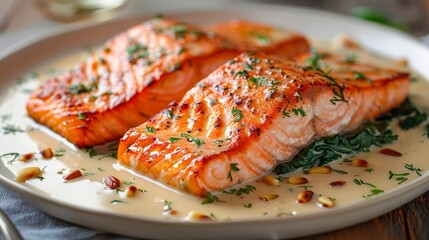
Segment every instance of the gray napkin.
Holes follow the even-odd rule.
[[[94,238],[98,233],[97,231],[74,225],[51,216],[27,203],[12,193],[0,186],[0,206],[4,212],[8,215],[12,222],[14,223],[24,239],[34,240],[41,239],[45,240],[56,239],[83,239]],[[0,233],[0,239],[2,238]]]

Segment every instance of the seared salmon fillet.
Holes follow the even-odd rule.
[[[380,68],[356,62],[342,65],[344,59],[331,55],[330,61],[343,67],[337,71],[329,72],[323,62],[328,63],[328,55],[317,54],[313,53],[296,59],[300,63],[258,53],[253,54],[248,53],[240,55],[219,68],[185,94],[182,100],[170,104],[169,108],[159,113],[143,124],[130,130],[121,138],[118,153],[119,162],[138,172],[178,189],[202,197],[208,192],[222,191],[232,186],[255,178],[272,170],[278,163],[292,159],[297,151],[314,140],[325,136],[350,131],[367,119],[372,119],[398,105],[407,97],[409,86],[409,74]],[[355,76],[359,70],[360,77]]]
[[[47,126],[79,147],[89,147],[118,139],[131,127],[137,126],[167,106],[173,100],[178,100],[196,83],[228,60],[238,55],[241,50],[246,49],[260,51],[268,50],[273,51],[272,44],[239,47],[227,39],[203,31],[196,27],[166,18],[156,18],[134,27],[110,39],[85,61],[75,68],[60,76],[50,79],[36,90],[29,99],[26,106],[29,116],[38,122]],[[274,49],[283,48],[292,48],[296,50],[290,52],[289,57],[308,50],[308,42],[300,36],[299,41],[291,34],[284,34],[283,38],[276,38]]]
[[[266,25],[245,20],[233,20],[206,26],[204,28],[207,32],[212,32],[217,35],[227,39],[230,44],[233,44],[234,48],[244,51],[255,51],[255,52],[263,50],[264,53],[270,54],[274,54],[285,57],[292,57],[308,51],[309,47],[308,43],[304,37],[296,33],[276,28],[272,26]]]

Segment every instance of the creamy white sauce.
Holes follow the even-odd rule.
[[[429,140],[423,136],[423,126],[404,132],[400,130],[393,123],[395,132],[401,139],[388,147],[403,153],[403,157],[393,157],[378,153],[379,148],[373,148],[371,153],[362,153],[354,156],[369,161],[372,172],[365,171],[366,168],[354,167],[340,160],[330,164],[333,169],[345,171],[348,175],[335,172],[328,174],[303,174],[301,170],[286,176],[305,176],[310,182],[303,185],[293,185],[283,182],[278,186],[270,186],[258,180],[248,183],[256,188],[252,193],[238,196],[223,193],[216,196],[222,201],[204,205],[200,203],[205,200],[182,193],[146,178],[118,164],[115,159],[102,155],[96,155],[90,158],[85,150],[78,149],[50,130],[36,123],[26,115],[25,104],[30,90],[34,89],[50,75],[53,69],[67,69],[87,56],[84,52],[79,52],[51,62],[38,71],[38,76],[10,89],[0,106],[0,123],[2,128],[9,124],[19,127],[27,131],[14,134],[0,134],[0,155],[12,152],[16,152],[21,154],[38,151],[51,146],[52,150],[65,149],[65,155],[48,160],[32,160],[26,163],[15,161],[10,164],[7,157],[3,157],[0,173],[6,174],[10,171],[14,175],[22,167],[37,166],[44,168],[43,179],[34,178],[22,184],[34,190],[34,194],[40,194],[59,201],[91,209],[149,219],[186,220],[189,213],[193,211],[204,214],[218,220],[234,220],[263,218],[309,214],[331,210],[317,206],[317,196],[322,195],[335,199],[335,208],[346,207],[361,201],[369,201],[362,196],[370,194],[372,187],[365,185],[357,185],[352,181],[357,178],[372,184],[386,192],[399,186],[395,178],[389,179],[389,171],[396,173],[410,173],[403,185],[408,184],[420,176],[406,169],[403,164],[412,164],[424,174],[429,167],[429,161],[425,161],[429,145]],[[125,197],[125,193],[107,189],[102,183],[102,178],[112,175],[123,181],[131,182],[145,192],[137,192],[134,197]],[[421,79],[411,85],[411,98],[417,106],[427,111],[429,107],[429,83]],[[382,66],[398,69],[400,66],[393,61],[388,61],[367,53],[357,53],[359,61],[365,61]],[[297,195],[304,190],[306,186],[315,193],[312,200],[306,204],[296,203]],[[80,169],[84,176],[65,183],[62,177],[74,169]],[[277,194],[279,198],[266,202],[258,198],[265,194]],[[178,212],[174,215],[165,214],[165,201],[171,202],[171,208]],[[339,181],[346,181],[345,185],[337,187],[330,187],[330,182]],[[97,152],[109,153],[107,145],[95,148]],[[318,47],[331,48],[325,43],[315,43]],[[122,183],[121,190],[125,190],[126,185]],[[115,204],[114,200],[124,201]]]

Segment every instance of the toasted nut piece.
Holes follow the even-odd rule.
[[[262,181],[268,185],[273,186],[278,186],[280,183],[280,181],[276,178],[270,175],[267,175],[263,177]]]
[[[345,181],[334,181],[330,183],[330,187],[342,186],[343,185],[347,182]]]
[[[353,159],[351,162],[351,166],[358,167],[369,167],[370,163],[369,165],[369,162],[363,159]]]
[[[169,209],[165,211],[162,213],[165,215],[176,215],[177,213],[177,211],[173,209]]]
[[[189,213],[186,218],[188,220],[203,220],[208,221],[206,220],[211,220],[213,219],[209,216],[199,213],[195,212],[196,211],[193,211],[189,212]]]
[[[125,193],[127,197],[131,197],[135,195],[138,189],[134,185],[130,185],[132,186],[128,186],[125,190]]]
[[[404,67],[408,66],[408,60],[404,58],[402,59],[400,59],[396,61],[400,66],[404,66]]]
[[[43,157],[43,158],[47,159],[51,159],[54,155],[52,149],[48,147],[49,148],[46,148],[42,150],[41,149],[41,153]]]
[[[402,153],[399,152],[389,148],[384,148],[380,150],[380,153],[391,156],[398,157],[402,156]]]
[[[309,173],[314,174],[327,174],[331,173],[332,169],[330,166],[317,166],[319,167],[314,167],[308,170]]]
[[[39,176],[42,172],[42,170],[38,167],[27,167],[20,169],[17,173],[16,177],[16,181],[20,182],[24,182],[32,178]]]
[[[335,46],[337,48],[341,48],[356,49],[360,49],[362,48],[360,44],[355,39],[350,36],[346,34],[338,34],[337,37],[336,35],[332,41],[334,47]]]
[[[114,189],[119,188],[121,184],[120,180],[115,177],[111,175],[110,176],[103,178],[103,183],[109,188],[113,190]]]
[[[18,159],[18,160],[22,162],[26,162],[32,159],[33,159],[35,154],[33,153],[28,153],[26,154],[20,155]]]
[[[262,201],[269,201],[277,198],[279,196],[276,194],[266,194],[259,197]]]
[[[68,174],[64,176],[63,177],[64,180],[66,181],[74,179],[79,177],[83,175],[82,174],[80,170],[75,170],[73,171]]]
[[[306,190],[298,194],[297,199],[298,202],[301,203],[306,203],[310,201],[312,199],[314,192],[309,190]]]
[[[292,184],[303,184],[308,183],[308,180],[304,177],[299,177],[295,176],[293,177],[289,177],[287,181],[287,183]]]
[[[319,196],[318,199],[318,204],[319,202],[320,206],[330,208],[336,205],[335,204],[335,203],[333,199],[329,197],[325,196]]]

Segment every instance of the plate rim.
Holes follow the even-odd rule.
[[[293,221],[287,219],[305,218],[316,218],[317,220],[328,217],[334,213],[345,214],[358,208],[365,207],[372,209],[389,199],[389,204],[398,207],[409,201],[400,196],[405,192],[414,197],[412,199],[421,194],[428,189],[424,186],[429,182],[429,175],[427,171],[423,176],[413,181],[391,190],[375,198],[367,200],[363,203],[325,212],[321,212],[309,215],[296,216],[288,218],[263,219],[237,220],[230,222],[211,222],[207,223],[197,222],[173,221],[159,220],[139,218],[131,216],[126,216],[116,213],[109,213],[99,210],[90,209],[80,206],[57,202],[50,198],[32,193],[30,188],[16,182],[3,175],[0,175],[0,183],[9,190],[18,194],[22,197],[40,208],[40,200],[46,201],[48,205],[59,207],[66,207],[70,211],[76,211],[100,215],[108,215],[133,221],[143,221],[147,224],[158,224],[165,225],[169,227],[192,226],[197,225],[211,231],[220,226],[225,227],[232,227],[236,225],[247,224],[256,224],[265,226],[283,224]],[[15,45],[9,49],[0,52],[0,64],[19,51],[25,51],[41,41],[46,41],[60,35],[76,33],[86,29],[86,30],[120,22],[134,21],[149,18],[149,13],[142,16],[134,16],[126,18],[121,18],[106,22],[92,24],[85,26],[79,24],[51,32],[47,34],[31,40]],[[357,24],[368,24],[359,20],[338,14],[317,10],[298,7],[293,7],[287,6],[287,8],[298,9],[307,13],[316,13],[333,18],[343,18],[349,21],[356,21]],[[392,29],[389,29],[377,24],[369,24],[371,27],[385,31],[389,31],[418,45],[425,46],[415,38],[407,34],[402,33]],[[334,226],[332,228],[321,231],[312,232],[310,229],[305,235],[286,236],[289,237],[296,237],[338,229],[338,227]],[[346,224],[343,223],[342,227],[353,225],[364,221],[371,218],[361,217],[352,223]],[[69,222],[70,218],[58,216],[51,213],[51,210],[41,209],[57,217]],[[372,213],[372,218],[393,210],[392,208],[382,213]],[[36,204],[29,198],[37,198]],[[390,199],[396,196],[396,201],[392,202]],[[71,219],[73,223],[81,225]],[[371,210],[366,210],[369,214]],[[131,236],[137,236],[132,233]],[[413,188],[409,187],[411,184]]]

